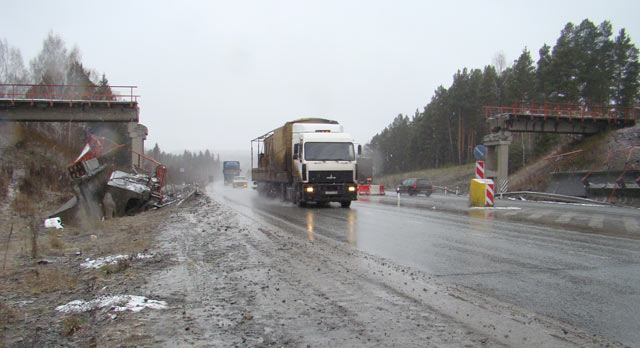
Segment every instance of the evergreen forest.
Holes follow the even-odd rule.
[[[585,18],[578,26],[567,22],[553,48],[545,44],[538,51],[538,60],[534,62],[531,52],[525,47],[520,55],[510,66],[506,66],[503,55],[497,54],[492,65],[488,65],[481,69],[462,68],[453,75],[453,81],[449,89],[442,86],[437,88],[428,104],[411,116],[398,114],[385,129],[373,137],[368,148],[380,156],[382,165],[377,171],[388,174],[463,164],[474,160],[473,149],[488,132],[482,106],[512,106],[516,102],[538,101],[584,105],[638,107],[640,99],[640,63],[638,59],[638,50],[625,30],[621,30],[614,36],[611,22],[605,21],[598,25]],[[519,146],[512,146],[511,170],[525,164],[525,158],[534,158],[550,148],[560,137],[547,134],[535,135],[525,134],[513,140]]]

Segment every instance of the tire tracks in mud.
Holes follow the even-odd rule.
[[[299,346],[314,347],[337,346],[427,346],[450,347],[473,346],[599,346],[602,341],[578,330],[508,305],[498,303],[466,289],[449,287],[413,270],[362,252],[350,246],[318,235],[310,241],[303,228],[265,213],[250,211],[204,197],[177,213],[159,237],[161,252],[174,255],[165,268],[148,276],[147,291],[169,302],[171,309],[145,313],[144,331],[156,346]]]

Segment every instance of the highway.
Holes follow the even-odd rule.
[[[213,193],[216,199],[249,218],[282,228],[303,231],[310,241],[320,235],[351,245],[360,250],[418,270],[440,281],[468,288],[500,301],[513,304],[627,345],[640,346],[640,209],[629,208],[498,200],[495,208],[469,208],[466,197],[437,195],[399,198],[394,195],[363,197],[346,210],[334,204],[326,208],[300,208],[286,202],[262,199],[253,191],[214,186]]]

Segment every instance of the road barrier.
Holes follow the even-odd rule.
[[[384,189],[384,185],[377,185],[368,184],[364,185],[358,185],[358,193],[361,195],[385,195]]]
[[[494,207],[494,184],[493,180],[489,179],[472,179],[470,186],[469,202],[471,206],[476,207]]]
[[[485,177],[485,170],[484,161],[476,161],[476,178],[479,179],[484,179]]]

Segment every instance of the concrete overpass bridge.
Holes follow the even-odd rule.
[[[595,106],[539,102],[517,102],[511,107],[484,106],[485,118],[491,133],[483,138],[483,142],[488,151],[485,162],[486,177],[494,179],[500,192],[508,187],[508,152],[512,139],[512,133],[545,133],[568,134],[581,134],[585,135],[594,134],[607,130],[634,126],[640,115],[640,109],[615,106]]]
[[[140,153],[144,152],[144,141],[148,133],[147,128],[139,123],[138,95],[133,94],[137,86],[109,86],[109,89],[91,86],[62,85],[0,84],[0,122],[53,122],[70,123],[74,122],[93,123],[101,123],[121,136],[121,140],[111,139],[123,143],[127,149]],[[138,159],[137,155],[131,155],[130,165],[136,164]]]

